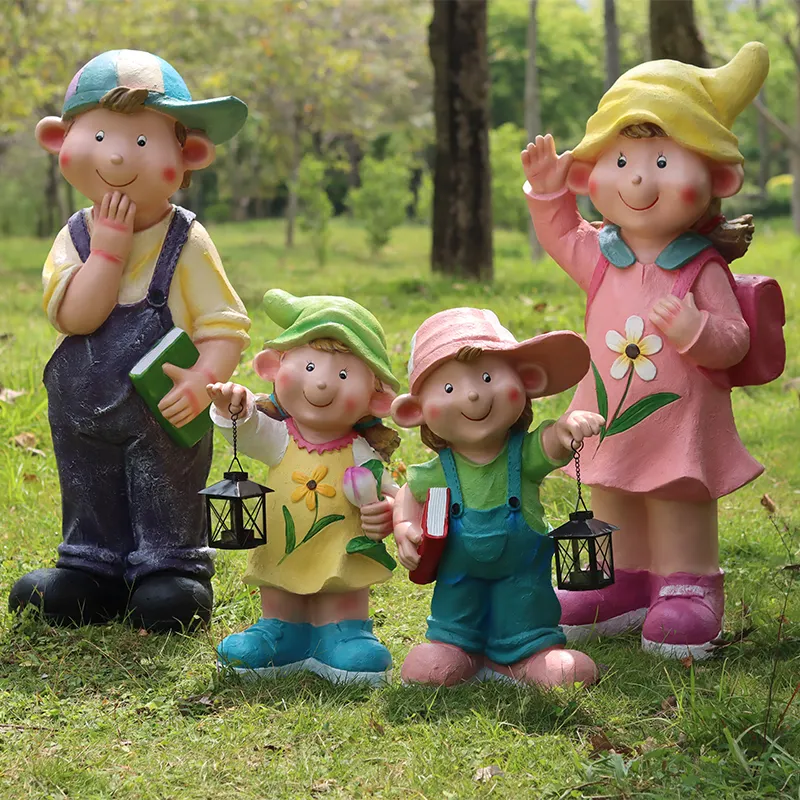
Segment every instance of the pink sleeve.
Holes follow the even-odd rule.
[[[710,262],[702,269],[693,289],[696,306],[703,312],[703,324],[693,341],[679,352],[701,367],[712,369],[727,369],[739,363],[748,352],[750,341],[750,331],[743,317],[724,267],[714,262]]]
[[[545,195],[533,194],[530,184],[526,182],[523,188],[535,230],[542,247],[556,262],[584,291],[588,290],[600,253],[598,235],[598,230],[581,217],[577,207],[576,196],[566,188],[556,193]]]

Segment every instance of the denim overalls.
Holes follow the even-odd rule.
[[[212,551],[207,545],[206,520],[202,498],[197,493],[205,486],[211,462],[212,432],[191,448],[183,448],[171,440],[133,388],[128,372],[174,325],[167,303],[172,278],[195,214],[176,206],[145,298],[135,304],[117,304],[103,324],[93,334],[66,336],[45,367],[44,380],[48,395],[49,417],[62,494],[63,543],[59,545],[59,565],[130,582],[156,572],[170,570],[205,579],[213,574]],[[69,219],[69,233],[82,261],[89,258],[90,237],[82,210]]]
[[[551,646],[565,644],[565,637],[559,626],[561,609],[551,583],[551,564],[554,548],[552,540],[529,527],[522,514],[521,481],[523,432],[515,432],[509,439],[507,498],[505,504],[484,510],[465,508],[455,460],[450,449],[442,450],[439,454],[451,496],[450,523],[446,547],[438,570],[426,635],[429,640],[451,644],[471,653],[485,653],[488,658],[500,664],[511,664]]]

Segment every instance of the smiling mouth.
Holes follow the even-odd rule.
[[[462,416],[471,421],[482,421],[486,419],[490,414],[494,405],[492,404],[484,416],[477,418],[473,418],[461,412]]]
[[[115,188],[120,188],[125,187],[133,183],[137,178],[138,174],[130,181],[126,183],[118,184],[114,184],[106,180],[96,168],[96,172],[101,179],[108,185]]]
[[[619,192],[618,193],[620,198],[626,206],[632,210],[638,211],[642,211],[647,210],[653,207],[659,200],[659,196],[657,196],[655,200],[649,205],[645,207],[641,208],[634,207],[627,203]]]
[[[313,406],[319,408],[324,408],[329,406],[333,403],[333,399],[327,403],[322,405],[317,404],[311,401],[305,394],[303,391],[303,395],[307,402]]]

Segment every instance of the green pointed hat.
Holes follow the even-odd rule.
[[[265,347],[281,351],[304,345],[316,339],[329,338],[339,341],[348,346],[356,356],[363,360],[380,379],[394,390],[399,389],[399,382],[391,372],[384,332],[379,322],[367,309],[347,298],[335,296],[318,296],[296,297],[282,290],[272,289],[265,294],[264,301],[269,318],[285,329],[282,333],[265,343]]]

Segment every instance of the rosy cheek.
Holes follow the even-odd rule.
[[[596,194],[597,188],[597,182],[595,178],[590,178],[588,185],[590,195]]]
[[[68,167],[71,161],[71,157],[68,152],[62,150],[59,156],[59,164],[62,169]]]
[[[432,420],[438,419],[441,415],[441,408],[437,405],[430,405],[425,408],[425,416]]]
[[[345,410],[350,414],[356,411],[357,405],[357,401],[353,397],[348,397],[345,401]]]
[[[162,173],[164,180],[169,183],[173,182],[175,179],[177,174],[174,167],[169,166],[164,169]]]
[[[517,403],[521,398],[521,393],[518,387],[513,387],[508,390],[508,398],[511,403]]]
[[[679,195],[681,200],[687,205],[693,206],[692,205],[696,204],[698,195],[695,186],[685,186],[680,189]]]
[[[277,375],[276,382],[276,387],[280,389],[286,389],[290,388],[293,384],[293,380],[290,374],[282,371]]]

